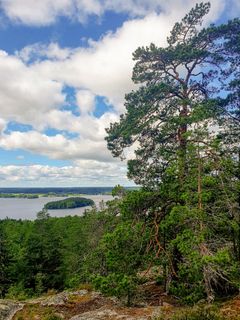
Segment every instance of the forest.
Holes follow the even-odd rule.
[[[11,193],[0,193],[0,198],[21,198],[34,199],[39,198],[39,195],[37,194],[27,194],[21,193],[17,194]]]
[[[151,268],[157,270],[155,281],[162,286],[166,295],[172,295],[184,304],[192,305],[202,300],[210,303],[239,292],[240,284],[240,56],[240,21],[237,17],[225,24],[202,27],[203,20],[210,10],[209,2],[196,5],[181,21],[175,24],[168,38],[166,47],[158,47],[154,44],[138,48],[133,55],[135,62],[132,78],[137,89],[126,95],[125,102],[126,111],[117,123],[112,123],[107,130],[107,144],[114,157],[127,158],[128,166],[128,177],[142,188],[135,190],[127,190],[118,185],[112,191],[114,199],[99,211],[88,211],[81,217],[53,218],[43,212],[35,221],[17,221],[8,219],[0,221],[0,296],[11,298],[23,298],[40,295],[50,289],[60,290],[77,287],[80,283],[89,283],[105,294],[120,297],[129,305],[133,304],[137,286],[144,280],[138,276],[143,271],[146,275]],[[134,149],[134,157],[128,160],[128,151]]]

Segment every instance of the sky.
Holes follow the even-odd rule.
[[[152,42],[159,46],[166,46],[166,38],[175,22],[180,20],[198,1],[192,0],[39,0],[0,0],[0,176],[0,187],[89,186],[112,186],[119,184],[126,186],[134,185],[126,176],[126,163],[112,157],[106,146],[105,135],[105,128],[119,119],[120,114],[124,113],[124,96],[136,87],[131,80],[131,75],[134,64],[132,53],[140,46],[147,46]],[[212,23],[220,24],[240,15],[240,0],[212,0],[210,12],[203,22],[206,26]]]

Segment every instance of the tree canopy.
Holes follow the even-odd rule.
[[[119,122],[113,123],[107,130],[107,137],[108,147],[114,156],[121,157],[125,148],[135,145],[135,158],[128,161],[128,176],[138,184],[151,186],[158,185],[164,178],[165,173],[170,164],[177,163],[179,178],[183,180],[187,172],[187,144],[193,142],[202,142],[203,137],[199,133],[200,129],[210,132],[211,127],[225,125],[226,117],[235,112],[236,107],[234,102],[237,98],[238,83],[232,80],[239,77],[239,39],[240,23],[239,19],[233,20],[224,25],[216,26],[212,25],[206,28],[200,29],[203,17],[207,14],[210,8],[210,3],[202,3],[197,5],[180,22],[175,24],[167,41],[168,45],[164,47],[157,47],[154,43],[145,48],[140,46],[133,54],[133,58],[136,62],[132,78],[135,84],[141,84],[136,90],[126,95],[126,113],[121,116]],[[224,123],[219,121],[224,119]]]

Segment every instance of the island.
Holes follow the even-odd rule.
[[[45,209],[50,209],[48,210],[57,209],[68,209],[82,207],[88,206],[92,206],[95,204],[93,200],[81,197],[71,197],[69,198],[68,198],[61,200],[49,202],[46,204],[44,206]]]

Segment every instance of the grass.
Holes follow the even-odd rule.
[[[49,307],[40,308],[38,305],[28,305],[28,306],[24,308],[19,312],[17,314],[14,318],[14,320],[31,320],[35,319],[48,320],[58,320],[62,319],[61,317],[57,315],[55,310],[53,308]]]
[[[162,308],[161,314],[153,320],[220,320],[229,319],[224,317],[223,316],[218,306],[212,305],[199,305],[191,308],[180,308],[176,309],[168,308]]]

